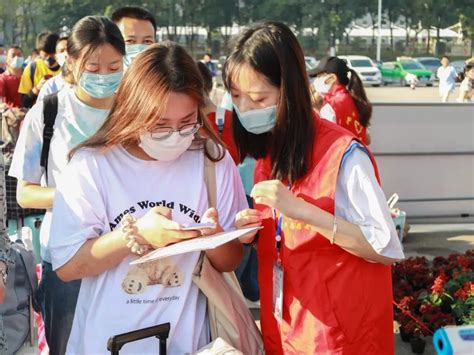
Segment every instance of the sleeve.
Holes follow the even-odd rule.
[[[0,153],[0,262],[3,262],[10,268],[14,265],[14,260],[12,255],[10,246],[11,244],[6,227],[6,223],[7,217],[6,210],[7,212],[5,193],[5,175],[3,157]]]
[[[0,97],[4,97],[6,96],[5,83],[3,76],[4,75],[0,75]]]
[[[359,226],[365,238],[379,255],[396,259],[403,259],[404,255],[403,250],[393,223],[384,193],[377,181],[372,163],[368,155],[363,150],[358,148],[353,150],[343,161],[337,180],[337,187],[335,200],[336,205],[335,212],[337,216]]]
[[[320,117],[325,119],[334,123],[336,123],[336,114],[332,106],[328,103],[321,108],[320,113]]]
[[[30,76],[31,68],[31,64],[29,64],[24,70],[21,79],[18,91],[21,94],[27,94],[31,92],[33,88],[33,84],[31,81]]]
[[[19,180],[24,180],[33,183],[40,184],[45,170],[40,166],[42,145],[43,143],[43,105],[40,101],[27,113],[25,120],[21,128],[19,137],[15,148],[11,166],[9,171],[9,175],[18,179]]]
[[[216,164],[217,201],[217,208],[219,215],[219,221],[224,230],[229,230],[234,229],[235,215],[242,210],[248,208],[247,202],[242,182],[236,166],[228,152],[226,152],[225,158]]]
[[[67,263],[78,251],[87,240],[95,238],[110,230],[106,214],[106,210],[98,171],[99,171],[97,162],[92,155],[78,152],[73,158],[64,171],[59,179],[54,200],[49,244],[53,267],[54,271]]]

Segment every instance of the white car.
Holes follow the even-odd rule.
[[[309,70],[310,70],[316,67],[318,63],[318,62],[315,57],[307,56],[303,57],[305,58],[306,69]]]
[[[349,68],[354,69],[358,74],[364,85],[380,86],[382,83],[382,76],[380,71],[377,67],[369,57],[363,56],[347,55],[349,56],[337,56],[341,59],[345,61]]]

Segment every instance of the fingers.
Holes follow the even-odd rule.
[[[262,214],[260,211],[252,209],[247,209],[242,211],[241,211],[236,215],[235,226],[238,228],[256,227],[261,225],[262,218]]]
[[[167,234],[169,238],[175,239],[176,241],[180,241],[188,239],[192,239],[201,236],[201,232],[197,230],[188,231],[184,231],[174,230],[171,229],[166,231]]]
[[[159,206],[157,207],[153,207],[150,211],[161,215],[164,216],[169,219],[172,219],[172,210],[169,208]]]
[[[206,210],[201,219],[203,223],[209,223],[207,222],[218,224],[218,211],[213,207],[207,210]]]

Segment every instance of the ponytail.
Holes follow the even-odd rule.
[[[357,73],[354,69],[349,69],[351,74],[350,79],[348,85],[348,89],[353,99],[359,113],[359,118],[360,124],[364,127],[368,127],[372,114],[372,105],[368,99],[362,83]]]

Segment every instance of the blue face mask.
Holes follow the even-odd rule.
[[[112,96],[117,90],[123,75],[122,71],[114,73],[108,74],[100,74],[84,72],[80,78],[79,85],[86,93],[95,98],[106,98]]]
[[[15,69],[19,69],[23,67],[24,62],[24,58],[22,57],[14,57],[11,62],[11,67]]]
[[[249,132],[257,135],[271,131],[275,127],[276,122],[277,105],[272,106],[262,109],[251,110],[243,113],[240,112],[236,105],[233,106],[241,123],[245,129]]]
[[[144,44],[129,44],[127,45],[126,46],[126,54],[123,61],[124,63],[124,67],[127,68],[129,67],[136,56],[142,51],[148,47],[148,45]]]

